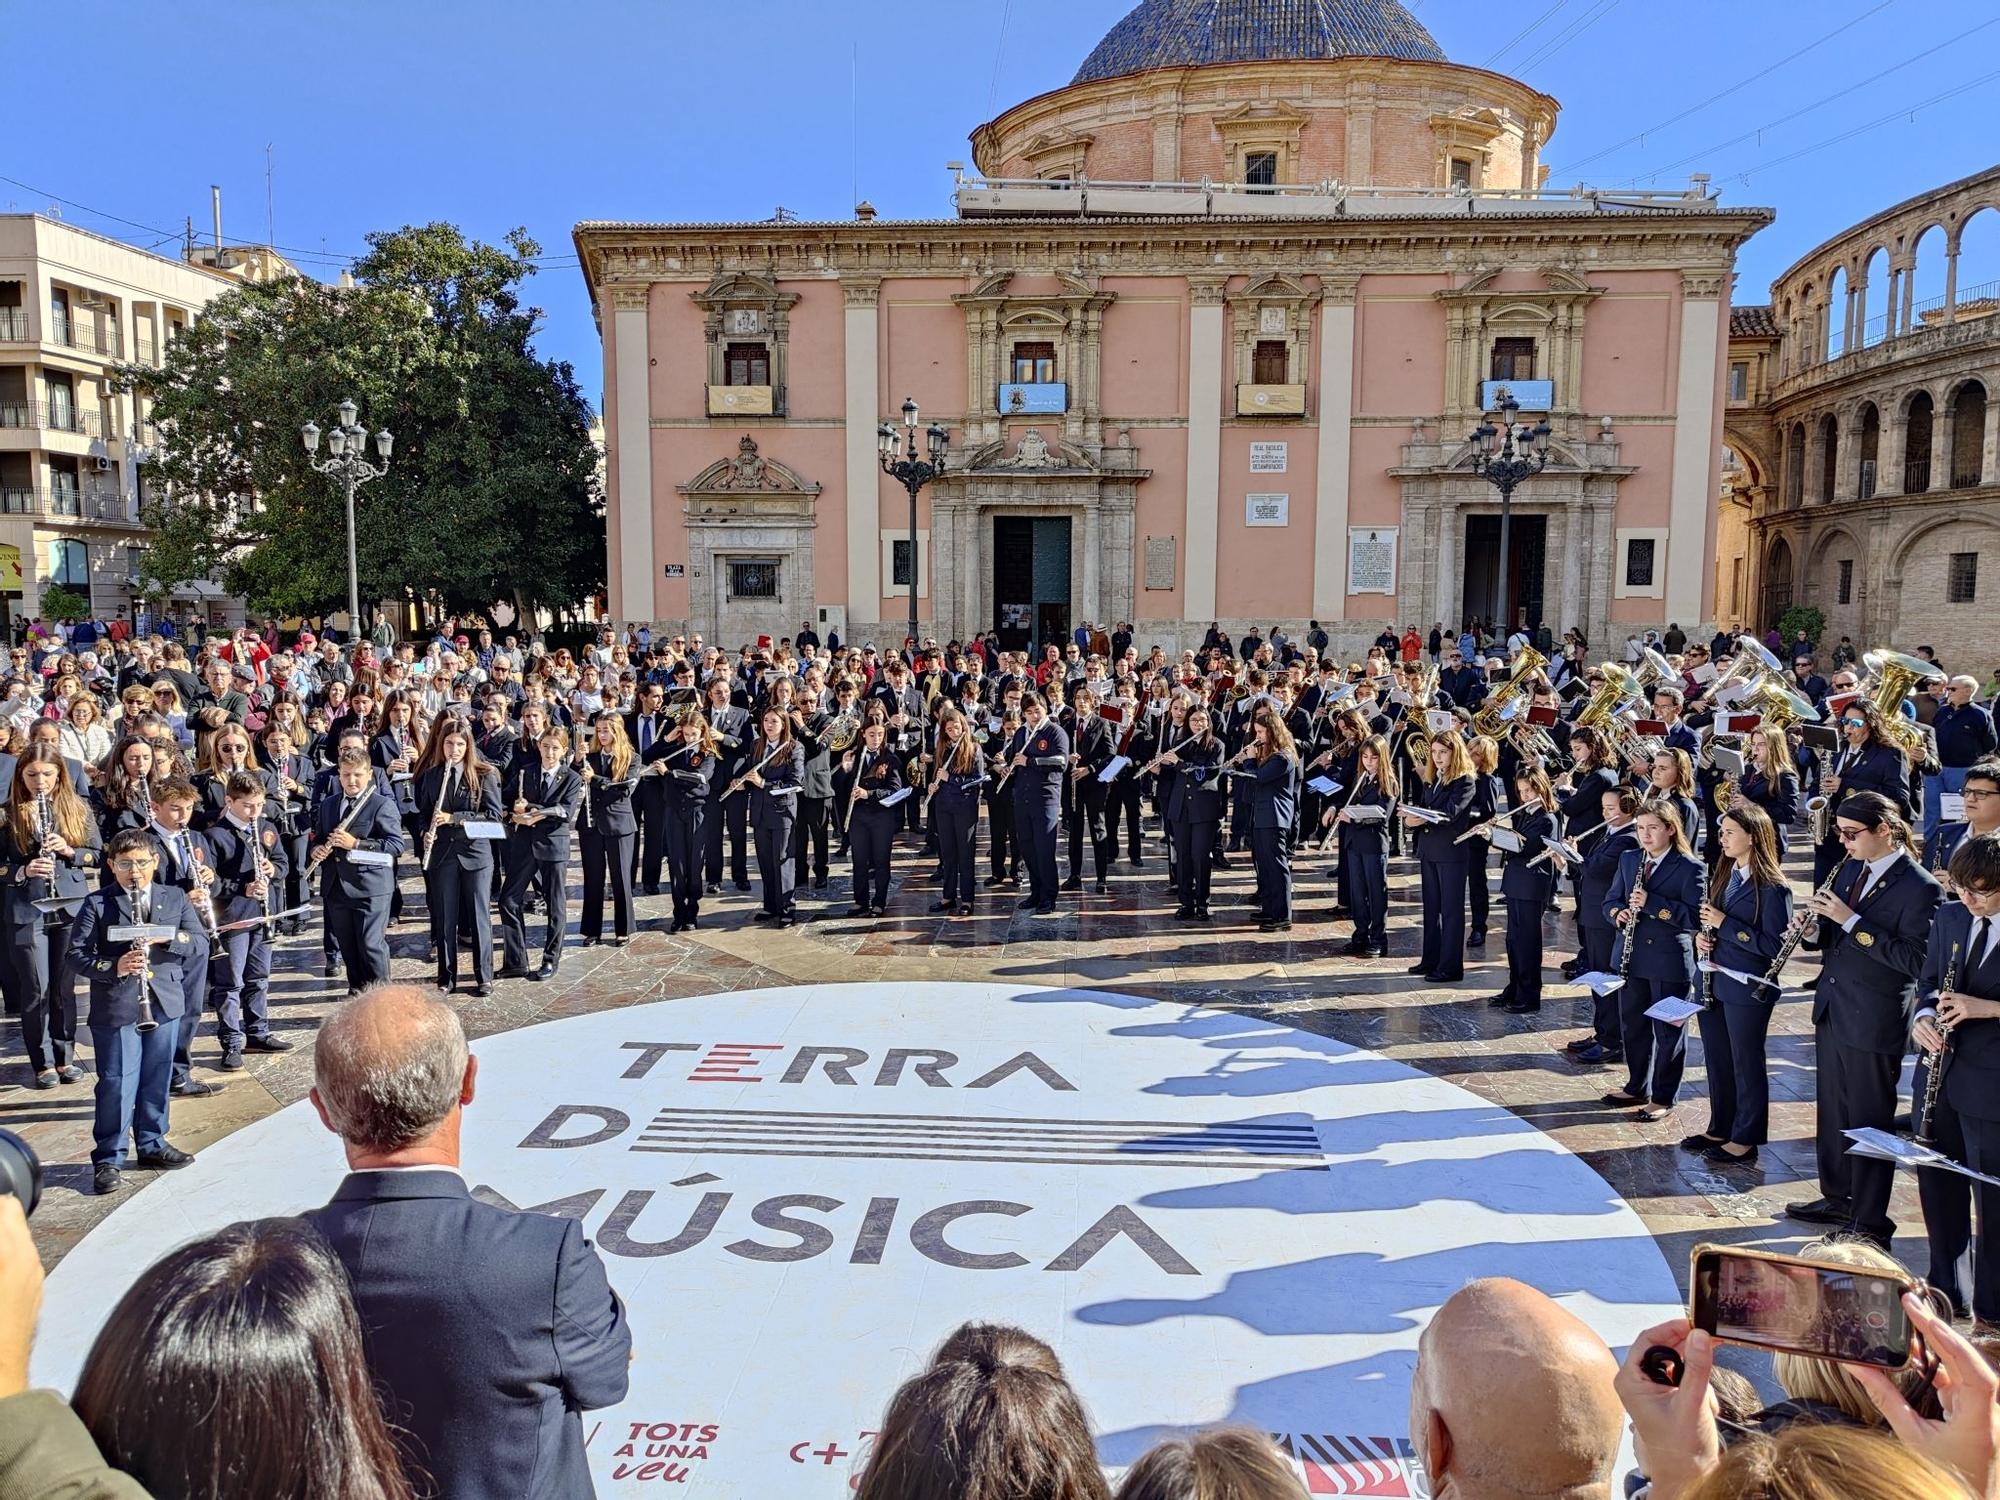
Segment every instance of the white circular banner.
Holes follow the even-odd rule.
[[[1099,991],[988,983],[789,986],[616,1009],[490,1036],[478,1043],[479,1092],[466,1117],[464,1173],[482,1197],[582,1219],[629,1310],[637,1350],[627,1402],[583,1418],[600,1495],[844,1495],[892,1391],[963,1320],[1014,1322],[1054,1344],[1092,1416],[1106,1467],[1120,1470],[1170,1430],[1234,1420],[1280,1435],[1314,1494],[1424,1495],[1407,1434],[1407,1391],[1418,1331],[1449,1293],[1482,1275],[1516,1276],[1560,1299],[1615,1346],[1675,1310],[1676,1282],[1639,1218],[1586,1164],[1506,1110],[1400,1063],[1265,1019]],[[63,1261],[50,1282],[36,1355],[36,1382],[68,1389],[108,1308],[143,1266],[185,1239],[240,1219],[295,1212],[325,1202],[344,1173],[338,1145],[303,1102],[239,1131],[121,1205]]]

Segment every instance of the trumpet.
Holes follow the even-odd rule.
[[[1811,910],[1810,899],[1795,917],[1770,967],[1764,977],[1765,984],[1780,989],[1780,973],[1790,961],[1811,925],[1819,920],[1818,914]],[[1845,862],[1835,867],[1815,891],[1813,899],[1830,892]]]
[[[1918,1145],[1934,1146],[1934,1125],[1943,1076],[1950,1056],[1953,1025],[1939,1013],[1933,1020],[1943,1038],[1943,1045],[1930,1059],[1920,1110],[1914,1114],[1914,1140]],[[1940,986],[1940,995],[1950,993],[1954,988],[1961,946],[1954,942]]]

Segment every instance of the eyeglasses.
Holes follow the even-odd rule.
[[[1960,793],[1964,801],[1979,800],[1996,797],[2000,797],[2000,790],[1978,790],[1967,788]]]
[[[1853,829],[1842,826],[1837,826],[1836,831],[1838,839],[1844,843],[1851,843],[1871,830],[1865,828]]]
[[[1850,718],[1844,717],[1841,721],[1843,727],[1866,727],[1867,720],[1860,718]]]
[[[155,868],[157,861],[151,857],[115,859],[111,862],[113,870],[128,873],[137,873]]]

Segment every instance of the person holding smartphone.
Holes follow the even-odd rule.
[[[1979,834],[1959,841],[1947,871],[1959,899],[1937,907],[1917,987],[1918,1009],[1913,1033],[1922,1061],[1914,1087],[1913,1123],[1920,1137],[1948,1157],[1979,1172],[2000,1175],[2000,952],[2000,834]],[[1929,1248],[1929,1280],[1961,1314],[1969,1304],[1978,1327],[2000,1330],[2000,1189],[1938,1168],[1917,1172]],[[1969,1245],[1974,1251],[1971,1297],[1960,1283],[1959,1263]],[[1931,1070],[1942,1070],[1931,1114],[1924,1108]],[[1976,1200],[1978,1232],[1974,1237],[1973,1207]]]

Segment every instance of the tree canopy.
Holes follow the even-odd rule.
[[[357,491],[357,558],[363,603],[413,594],[446,612],[478,612],[506,598],[522,613],[573,606],[603,586],[604,520],[588,404],[566,362],[538,360],[530,345],[537,312],[520,304],[520,289],[540,248],[519,229],[500,247],[469,240],[454,226],[436,223],[372,235],[349,288],[295,277],[235,288],[218,297],[167,347],[164,367],[125,366],[120,376],[151,404],[155,454],[143,517],[157,532],[142,572],[161,588],[210,577],[275,614],[314,614],[344,608],[347,593],[344,492],[340,482],[311,468],[298,434],[308,419],[328,427],[340,402],[352,398],[369,431],[391,430],[396,442],[387,473]]]

